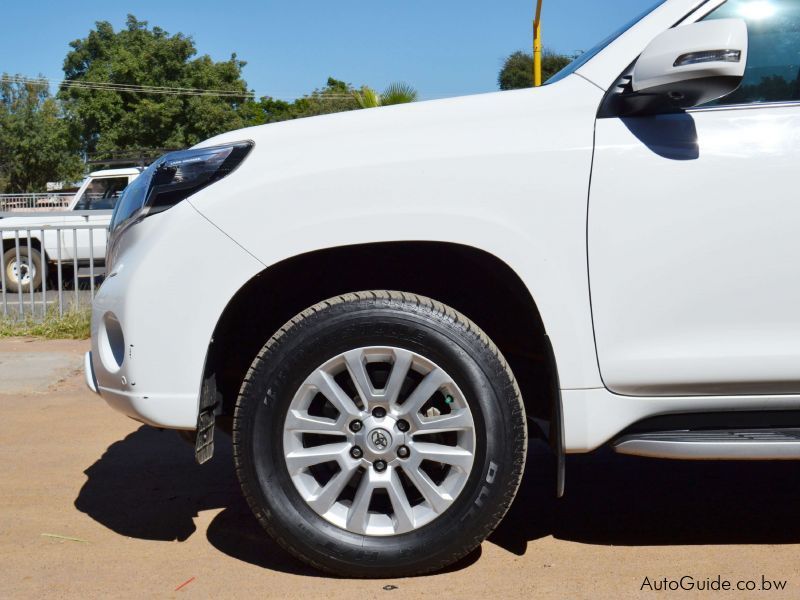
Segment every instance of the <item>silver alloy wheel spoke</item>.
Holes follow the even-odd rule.
[[[358,394],[366,411],[371,410],[373,401],[375,400],[375,394],[363,361],[362,353],[358,350],[354,350],[344,354],[347,369],[352,379]]]
[[[309,415],[306,411],[294,410],[290,410],[287,417],[285,429],[297,432],[312,433],[325,433],[335,435],[340,435],[341,431],[336,420],[329,419],[322,417],[317,417]]]
[[[473,454],[461,448],[422,442],[417,442],[413,444],[413,449],[419,456],[421,460],[427,460],[457,467],[463,470],[467,470],[471,467],[473,460]]]
[[[345,442],[337,443],[298,449],[286,454],[286,460],[290,473],[294,473],[302,469],[321,464],[336,461],[342,457],[349,449],[350,445]]]
[[[331,375],[321,370],[316,370],[309,378],[307,383],[315,388],[336,408],[339,413],[355,417],[359,416],[360,412],[355,403],[347,395]]]
[[[396,534],[404,533],[413,530],[415,526],[413,511],[401,482],[398,472],[394,468],[390,474],[389,483],[386,488],[394,511],[394,515],[396,523]]]
[[[320,489],[318,493],[308,498],[307,501],[312,508],[319,513],[323,514],[329,511],[336,501],[354,474],[357,469],[356,465],[352,465],[351,467],[341,470],[329,480],[327,484]]]
[[[394,409],[396,409],[402,386],[408,374],[413,361],[413,356],[411,352],[405,351],[395,351],[395,359],[393,363],[391,372],[383,391],[383,397],[385,402]]]
[[[440,387],[450,380],[445,372],[437,367],[437,368],[427,374],[402,405],[402,413],[406,415],[416,415],[423,406]]]
[[[430,434],[469,429],[473,427],[472,416],[466,408],[453,411],[449,414],[431,418],[423,418],[415,414],[413,418],[415,430],[420,433]]]
[[[368,510],[375,488],[375,484],[372,480],[371,476],[368,474],[362,477],[351,506],[347,515],[346,526],[348,530],[358,533],[367,533],[367,524]]]
[[[417,468],[406,469],[406,474],[433,511],[438,514],[442,513],[454,499],[445,492],[442,491],[430,478],[430,476],[417,466]]]
[[[396,535],[412,531],[431,522],[448,509],[464,488],[474,463],[476,438],[475,425],[469,405],[457,385],[446,372],[428,359],[411,351],[394,347],[365,347],[347,351],[331,359],[312,372],[301,385],[291,402],[284,424],[284,453],[287,469],[297,490],[312,510],[333,524],[357,534],[375,536]],[[324,409],[316,399],[320,395],[328,401]],[[374,371],[367,367],[372,363],[381,365]]]

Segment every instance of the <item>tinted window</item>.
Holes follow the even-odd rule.
[[[114,209],[116,202],[128,183],[128,176],[120,177],[96,179],[89,184],[79,202],[76,206],[76,210],[109,210]]]
[[[800,100],[800,0],[730,0],[703,19],[743,18],[747,22],[749,41],[748,59],[743,83],[735,92],[711,104],[741,104]]]

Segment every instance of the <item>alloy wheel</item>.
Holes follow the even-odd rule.
[[[475,424],[468,404],[455,382],[443,369],[419,354],[397,347],[364,347],[341,353],[314,370],[304,381],[292,399],[283,428],[284,459],[291,479],[303,500],[324,519],[351,532],[373,536],[397,535],[415,530],[431,522],[448,510],[465,486],[475,459]]]

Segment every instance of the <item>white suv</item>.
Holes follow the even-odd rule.
[[[197,431],[196,451],[199,462],[211,457],[214,425],[232,430],[236,465],[244,493],[260,523],[289,551],[320,568],[343,575],[392,577],[437,570],[470,552],[498,524],[513,499],[523,472],[528,434],[542,427],[559,459],[559,492],[564,490],[564,453],[589,452],[608,442],[620,453],[683,459],[800,459],[800,307],[797,165],[800,154],[800,1],[667,0],[580,58],[541,88],[366,110],[234,131],[157,161],[125,191],[112,218],[108,276],[95,300],[86,382],[116,409],[151,426]]]

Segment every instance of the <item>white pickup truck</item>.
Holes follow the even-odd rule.
[[[1,220],[3,248],[2,267],[5,271],[6,290],[10,292],[29,291],[32,281],[34,291],[40,287],[43,275],[41,265],[56,264],[59,260],[73,264],[76,260],[80,266],[93,260],[96,266],[104,264],[106,244],[106,234],[95,231],[90,235],[90,229],[69,229],[70,225],[108,225],[117,199],[128,184],[138,177],[141,171],[135,167],[92,172],[84,181],[66,211],[30,213]],[[44,260],[41,252],[44,246]],[[52,232],[47,229],[56,227]],[[30,250],[28,244],[30,238]]]

